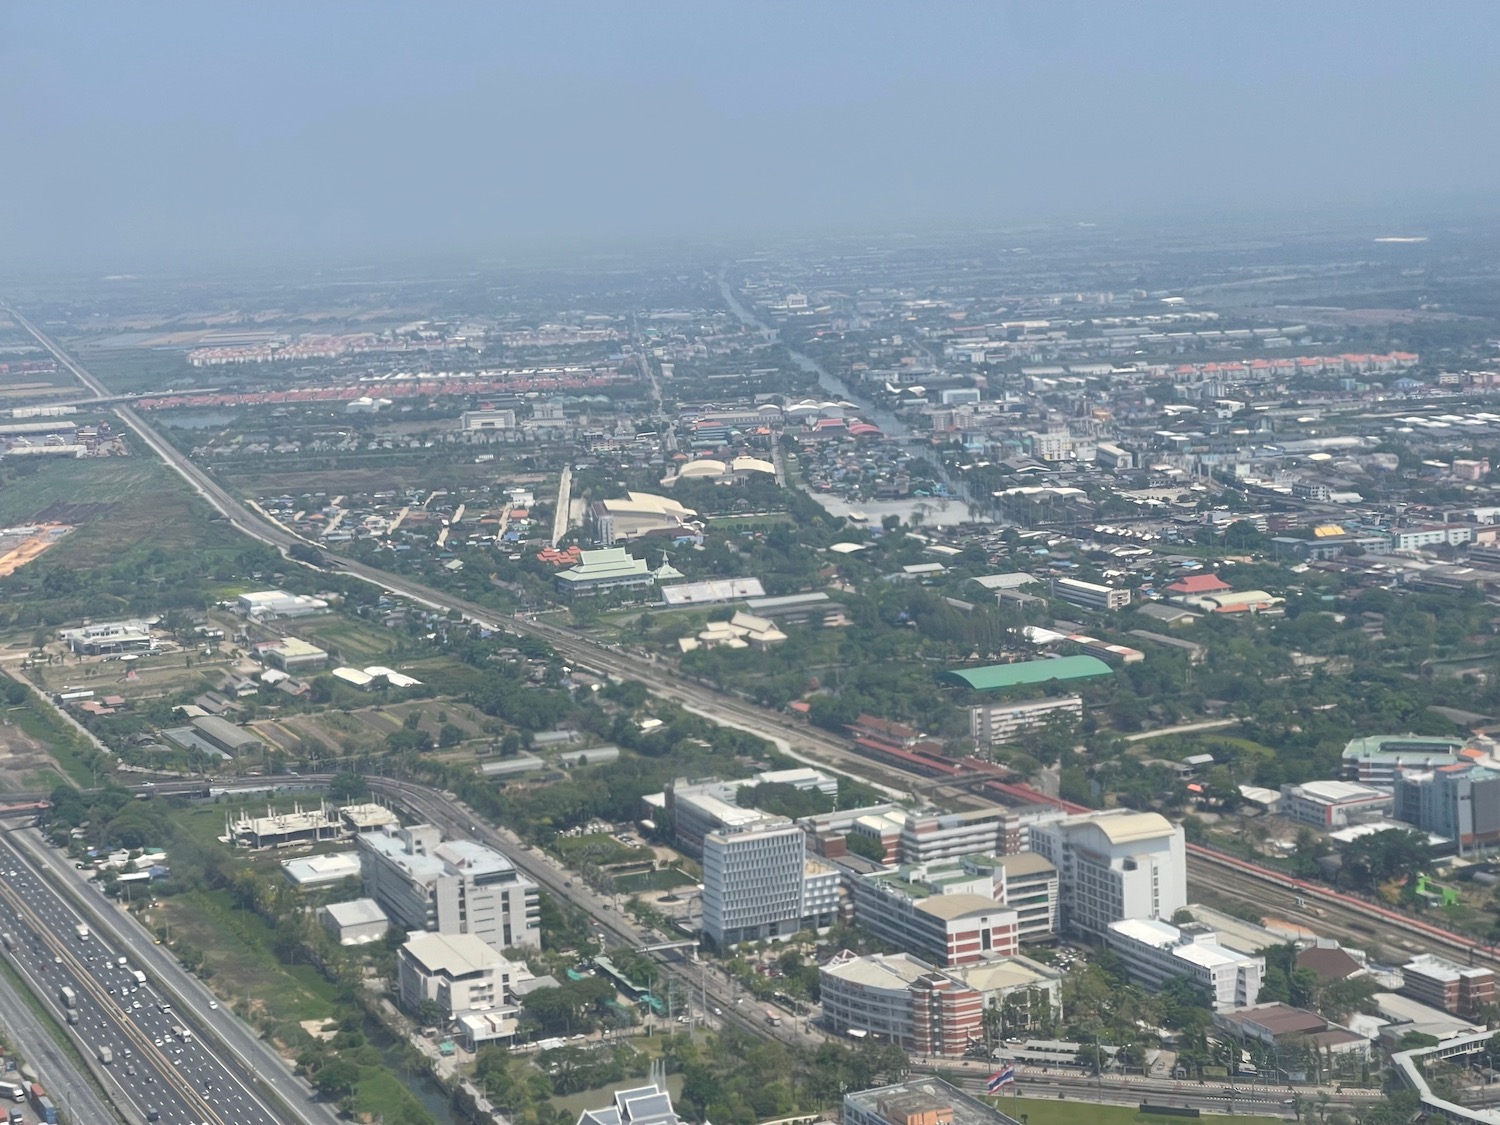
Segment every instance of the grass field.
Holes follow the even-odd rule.
[[[80,569],[100,568],[128,562],[133,554],[153,552],[181,553],[249,544],[226,523],[211,521],[211,509],[152,454],[134,456],[50,461],[8,483],[0,493],[0,525],[16,525],[55,503],[102,505],[99,509],[43,556],[46,565]],[[140,444],[127,438],[134,451]]]
[[[335,615],[297,622],[292,631],[312,643],[337,655],[344,663],[362,667],[376,662],[394,647],[396,638],[391,632]]]
[[[95,661],[83,664],[32,665],[28,675],[44,690],[57,691],[65,686],[76,685],[94,690],[99,695],[117,694],[129,700],[173,695],[184,690],[206,691],[217,687],[233,664],[229,657],[202,658],[198,653],[177,652],[163,655],[143,655],[139,660],[128,663]],[[184,661],[188,655],[194,660],[190,668]],[[131,673],[135,674],[133,681],[125,678]]]
[[[1076,1101],[1003,1097],[982,1099],[995,1105],[1006,1115],[1031,1125],[1182,1125],[1187,1118],[1168,1115],[1143,1115],[1130,1106],[1101,1105]],[[1230,1120],[1248,1125],[1271,1125],[1284,1122],[1284,1118],[1249,1115],[1204,1115],[1214,1120]]]
[[[280,1022],[334,1018],[336,1010],[333,987],[312,964],[284,966],[270,953],[274,932],[256,913],[236,908],[227,892],[196,891],[164,900],[149,913],[153,927],[167,922],[174,942],[186,941],[204,952],[207,966],[212,970],[211,986],[225,1001],[239,1004],[242,1000],[251,1012],[266,1013]]]
[[[614,883],[615,889],[621,893],[633,894],[643,891],[670,890],[678,887],[694,885],[697,880],[681,871],[670,868],[617,878]]]
[[[63,721],[46,702],[32,696],[25,703],[6,712],[6,719],[11,722],[32,741],[44,747],[66,776],[78,785],[91,785],[97,781],[96,772],[86,759],[96,758],[97,753],[84,736]],[[50,788],[61,779],[49,770],[42,770],[27,779],[27,787]]]

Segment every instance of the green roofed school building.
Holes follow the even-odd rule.
[[[1055,680],[1068,681],[1111,675],[1113,671],[1109,665],[1096,657],[1085,655],[1075,655],[1056,658],[1042,659],[964,669],[955,669],[943,674],[945,678],[978,691],[991,691],[1027,685],[1042,684]]]
[[[568,596],[589,596],[605,590],[651,587],[656,579],[645,561],[629,555],[624,547],[611,547],[595,550],[585,550],[580,553],[580,561],[574,566],[557,574],[555,578],[557,589]]]

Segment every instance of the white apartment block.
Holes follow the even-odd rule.
[[[1081,720],[1083,712],[1081,696],[1071,695],[1057,698],[1014,703],[980,704],[969,708],[971,736],[980,745],[989,746],[1006,743],[1019,733],[1048,723],[1055,714]]]
[[[444,934],[472,934],[497,950],[518,946],[540,946],[538,887],[519,873],[506,857],[485,846],[466,841],[442,841],[440,830],[430,824],[401,828],[388,825],[357,837],[366,894],[378,901],[390,915],[392,924],[409,931],[426,930]]]
[[[1392,547],[1397,550],[1419,550],[1426,547],[1448,545],[1454,546],[1469,542],[1473,537],[1473,529],[1466,525],[1429,525],[1421,527],[1396,529],[1392,534]]]
[[[909,864],[923,864],[942,859],[981,854],[990,855],[1020,851],[1019,828],[1014,815],[997,807],[956,813],[921,815],[908,815],[901,829],[900,844],[900,861]]]
[[[399,951],[398,972],[401,998],[409,1010],[415,1010],[425,1000],[433,1001],[442,1007],[449,1021],[466,1012],[500,1009],[507,1005],[512,984],[519,980],[532,978],[526,967],[514,965],[492,947],[473,935],[459,934],[419,933],[412,936]]]
[[[1266,968],[1264,959],[1238,953],[1219,945],[1217,937],[1209,928],[1197,924],[1180,928],[1158,920],[1132,919],[1111,923],[1106,930],[1106,943],[1121,959],[1131,977],[1153,991],[1175,977],[1186,977],[1208,991],[1215,1011],[1225,1011],[1256,1003]]]
[[[1131,601],[1131,591],[1070,578],[1057,578],[1052,581],[1052,593],[1054,597],[1080,607],[1106,612],[1111,612],[1128,606]]]
[[[790,937],[803,929],[825,929],[834,922],[839,902],[840,877],[836,869],[806,854],[807,833],[787,819],[762,815],[757,821],[706,834],[703,841],[703,932],[721,948],[748,941]]]
[[[1030,826],[1031,850],[1045,857],[1059,870],[1060,925],[1064,928],[1102,941],[1111,922],[1132,919],[1169,919],[1176,910],[1186,905],[1186,872],[1183,830],[1159,814],[1112,810],[1073,816]]]

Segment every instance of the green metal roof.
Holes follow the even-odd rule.
[[[1074,655],[1052,659],[1043,659],[965,669],[951,670],[944,674],[975,690],[986,691],[1058,680],[1073,680],[1113,674],[1110,666],[1097,657],[1086,655]]]

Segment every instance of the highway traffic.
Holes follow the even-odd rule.
[[[202,1018],[234,1018],[216,1007],[200,1013],[181,1013],[155,980],[145,976],[117,944],[97,932],[30,863],[8,838],[0,838],[0,928],[9,962],[51,1010],[71,1027],[81,1053],[98,1061],[107,1080],[140,1120],[191,1125],[278,1125],[285,1117],[271,1110],[255,1092],[247,1074],[199,1040]],[[67,1091],[53,1092],[66,1116]]]

